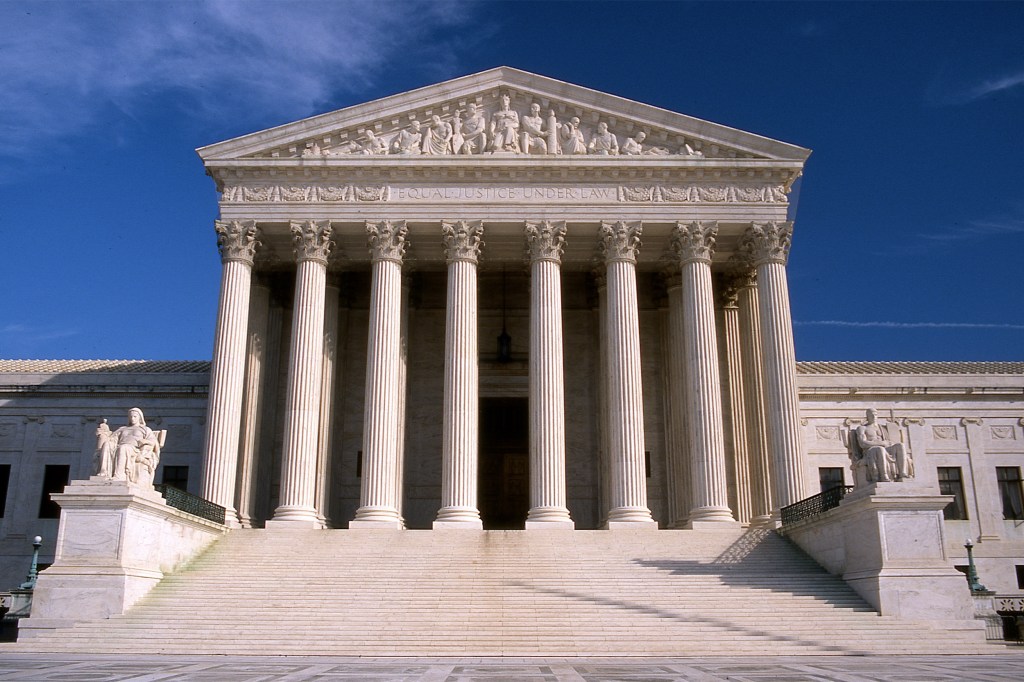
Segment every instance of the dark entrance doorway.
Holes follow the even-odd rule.
[[[529,417],[527,398],[483,398],[480,402],[480,449],[479,506],[484,528],[496,530],[523,529],[529,509]]]

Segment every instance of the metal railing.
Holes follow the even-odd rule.
[[[819,515],[838,506],[840,502],[848,493],[853,491],[854,486],[837,486],[814,496],[802,500],[781,509],[781,519],[784,526]]]
[[[172,507],[210,521],[221,524],[225,523],[226,509],[205,499],[181,490],[175,487],[161,484],[157,484],[153,487],[162,494],[167,504]]]

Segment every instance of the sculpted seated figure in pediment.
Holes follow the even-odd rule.
[[[607,124],[603,121],[598,124],[597,131],[591,140],[588,146],[588,151],[591,154],[604,155],[619,155],[619,148],[616,136],[609,132]]]
[[[466,155],[480,153],[485,150],[487,142],[487,125],[483,114],[475,103],[470,103],[467,108],[467,116],[461,125],[461,134],[462,142],[459,153]]]
[[[510,97],[504,93],[501,97],[501,107],[491,118],[491,150],[497,152],[520,152],[518,133],[520,125],[518,113],[510,108]]]
[[[644,144],[647,136],[645,132],[641,131],[631,138],[628,138],[621,148],[620,153],[624,155],[667,155],[671,152],[666,148],[657,146],[649,146]]]

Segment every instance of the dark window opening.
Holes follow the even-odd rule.
[[[1024,520],[1024,501],[1022,493],[1021,471],[1019,467],[997,467],[997,478],[1002,505],[1004,519],[1011,520]]]
[[[1024,589],[1024,565],[1016,565],[1015,567],[1017,583],[1018,589]]]
[[[164,466],[162,469],[162,484],[166,486],[175,488],[184,491],[188,492],[189,466]]]
[[[10,480],[11,464],[0,464],[0,518],[4,517]]]
[[[842,467],[821,467],[819,470],[819,478],[820,492],[824,493],[829,490],[844,486],[844,472]]]
[[[968,520],[967,509],[965,502],[962,475],[960,467],[938,467],[938,477],[940,493],[944,495],[951,495],[955,498],[945,508],[943,513],[946,520]]]
[[[39,510],[39,519],[55,519],[60,517],[60,506],[50,498],[50,494],[62,492],[69,480],[70,470],[70,465],[46,465],[44,471],[44,478]]]

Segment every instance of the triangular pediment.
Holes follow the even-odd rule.
[[[357,105],[204,147],[197,151],[205,162],[275,159],[355,159],[382,156],[395,161],[412,156],[455,157],[450,161],[539,154],[610,156],[640,160],[756,159],[770,161],[804,161],[810,152],[804,148],[615,96],[507,67],[497,68]]]

